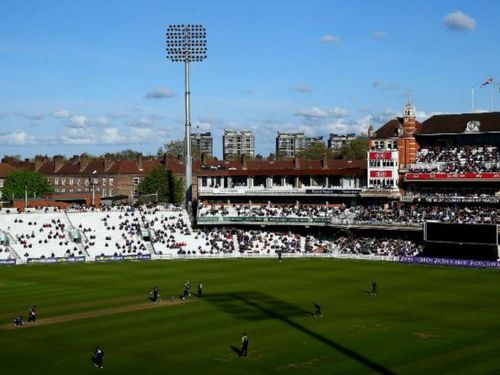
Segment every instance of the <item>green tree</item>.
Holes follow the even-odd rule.
[[[29,197],[33,197],[35,194],[38,198],[48,193],[52,192],[52,188],[49,183],[46,177],[37,172],[22,169],[18,169],[10,173],[6,178],[4,182],[3,192],[3,198],[6,200],[10,200],[13,198],[24,198],[26,190]]]
[[[176,176],[170,171],[168,171],[169,193],[169,199],[170,203],[178,204],[183,202],[184,200],[184,184],[182,178]]]
[[[144,195],[157,194],[159,202],[172,203],[181,203],[183,199],[183,188],[181,179],[177,177],[170,171],[161,166],[156,168],[155,168],[148,173],[138,186],[138,191],[139,195]]]
[[[315,142],[310,144],[306,149],[298,153],[298,157],[305,160],[320,160],[321,158],[330,159],[334,159],[334,154],[332,150],[326,147],[325,143],[319,142]]]
[[[132,150],[131,149],[127,149],[125,150],[124,150],[112,153],[112,152],[105,153],[103,156],[107,158],[111,158],[117,160],[137,160],[140,156],[144,156],[141,152]]]
[[[184,141],[182,140],[172,140],[164,144],[158,151],[158,156],[160,156],[166,153],[168,157],[173,158],[177,158],[184,155]]]
[[[336,157],[347,160],[359,160],[366,159],[367,155],[368,147],[368,140],[367,136],[359,136],[344,145],[339,151]]]

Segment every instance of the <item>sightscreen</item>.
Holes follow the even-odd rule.
[[[496,224],[454,224],[431,222],[425,222],[425,241],[430,242],[440,242],[449,243],[493,245],[497,245],[499,240],[497,226]]]

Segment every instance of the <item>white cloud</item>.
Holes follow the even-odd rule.
[[[198,131],[197,130],[205,132],[211,130],[213,126],[211,121],[204,120],[200,119],[193,124],[194,125],[193,127],[194,131]]]
[[[76,115],[71,117],[69,122],[71,127],[83,128],[84,127],[88,124],[88,119],[86,116],[82,115]]]
[[[58,118],[69,118],[71,114],[70,113],[69,111],[62,109],[64,110],[59,110],[54,112],[52,115],[53,117]]]
[[[295,113],[295,116],[302,117],[306,119],[313,120],[323,119],[328,118],[341,118],[349,116],[349,112],[347,109],[336,107],[330,110],[325,110],[318,107],[310,107],[312,108],[304,109],[300,110]]]
[[[145,94],[144,99],[159,99],[170,98],[175,96],[175,93],[169,88],[164,87],[160,87],[160,88],[153,89],[149,91]]]
[[[295,113],[295,117],[296,116],[312,119],[326,118],[329,117],[329,112],[318,107],[310,107],[312,108],[300,110]]]
[[[18,132],[13,132],[5,134],[0,134],[0,144],[7,145],[28,145],[33,144],[35,140],[34,140],[33,136],[24,131],[16,131]]]
[[[96,118],[96,124],[100,126],[106,126],[110,124],[110,119],[107,117],[103,116]]]
[[[118,144],[129,143],[127,142],[127,138],[124,133],[124,132],[119,129],[115,127],[111,128],[103,129],[101,137],[101,142],[105,144]]]
[[[30,120],[39,121],[44,119],[45,115],[41,113],[34,113],[19,111],[15,112],[13,112],[12,115],[20,117],[26,119]]]
[[[308,86],[310,85],[300,84],[302,85],[298,85],[293,88],[292,87],[292,91],[299,93],[309,93],[313,91],[312,87]]]
[[[472,18],[466,14],[458,10],[447,15],[444,19],[444,24],[447,29],[454,31],[458,31],[465,32],[474,30],[476,26],[476,21]]]
[[[392,83],[386,82],[379,80],[375,80],[372,84],[372,88],[384,90],[382,91],[390,91],[399,89],[401,87],[400,85],[396,83]]]
[[[381,39],[387,36],[387,33],[384,31],[376,31],[372,33],[372,37],[377,39]]]
[[[339,36],[328,34],[326,34],[320,37],[320,41],[323,43],[332,44],[338,46],[340,46],[341,42],[341,37]]]
[[[334,107],[330,112],[330,113],[332,117],[341,118],[347,117],[349,115],[349,111],[346,109],[338,107]]]

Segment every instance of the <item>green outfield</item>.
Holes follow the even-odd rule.
[[[500,275],[499,271],[405,265],[392,263],[322,259],[285,259],[282,263],[269,259],[163,261],[93,264],[39,265],[0,268],[0,374],[90,374],[95,373],[128,374],[426,374],[498,374],[500,370]],[[204,283],[206,297],[199,299],[193,296],[185,303],[170,303],[170,296],[181,294],[185,280]],[[17,313],[25,315],[32,304],[38,305],[39,321],[36,325],[13,329],[10,323]],[[104,369],[100,370],[91,365],[90,358],[97,344],[105,350]],[[238,358],[236,352],[244,331],[250,338],[248,358]],[[147,301],[148,293],[155,284],[159,286],[163,301],[155,306]],[[312,316],[314,301],[323,305],[323,319]],[[371,279],[378,280],[379,294],[373,298],[369,293]]]

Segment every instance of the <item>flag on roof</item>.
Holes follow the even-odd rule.
[[[482,83],[480,87],[482,87],[486,85],[492,84],[493,83],[493,79],[494,78],[490,77],[483,83]]]

